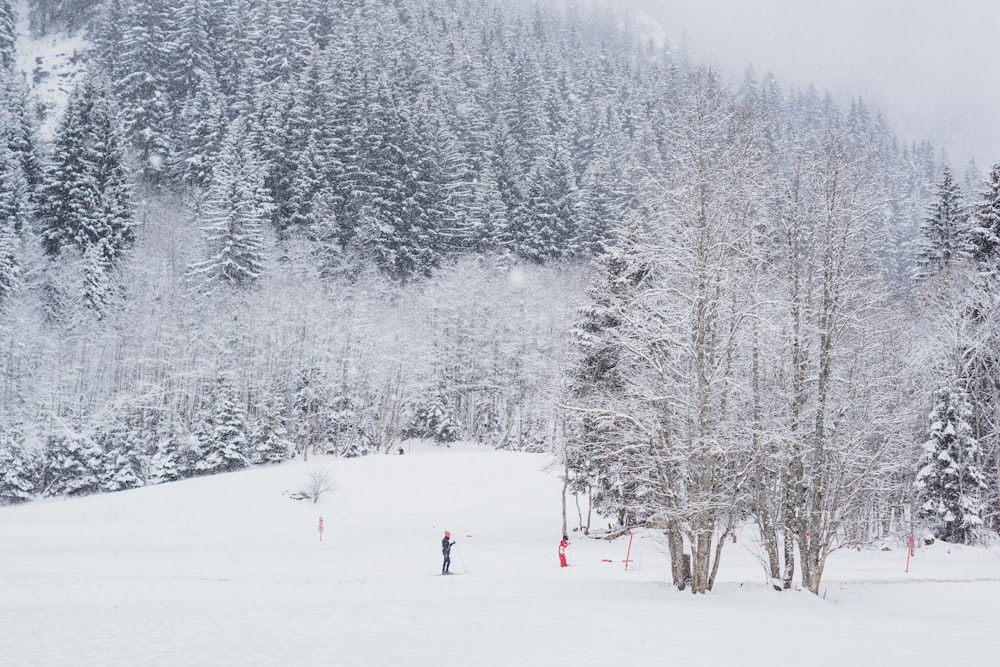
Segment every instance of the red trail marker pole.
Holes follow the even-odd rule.
[[[324,521],[322,516],[320,516],[318,522],[319,541],[322,541],[323,534],[324,528]]]
[[[913,538],[912,533],[908,539],[908,548],[907,555],[905,572],[908,573],[909,569],[909,564],[913,549]]]
[[[630,557],[630,552],[633,538],[633,534],[630,530],[630,537],[627,552],[626,558],[624,562],[625,564],[625,571],[627,571],[629,562],[631,562]]]

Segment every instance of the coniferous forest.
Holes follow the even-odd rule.
[[[349,456],[394,452],[406,438],[479,441],[504,449],[552,452],[566,480],[564,522],[587,531],[602,519],[663,529],[679,587],[710,591],[726,538],[749,521],[761,530],[773,586],[788,589],[796,577],[816,593],[829,552],[896,533],[968,543],[991,539],[1000,523],[1000,164],[985,177],[928,143],[903,140],[862,99],[840,100],[813,88],[787,88],[769,74],[722,72],[639,35],[625,16],[587,5],[470,0],[34,0],[25,6],[33,34],[83,34],[82,70],[62,108],[40,106],[17,64],[15,6],[0,0],[0,503],[114,491],[321,453]]]

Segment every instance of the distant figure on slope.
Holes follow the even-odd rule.
[[[568,535],[563,535],[562,539],[559,544],[558,553],[559,555],[560,567],[567,567],[566,550],[569,546]]]
[[[451,560],[450,555],[451,548],[456,542],[451,540],[451,535],[449,531],[445,531],[442,541],[442,552],[444,558],[442,568],[442,575],[449,574],[449,569]]]

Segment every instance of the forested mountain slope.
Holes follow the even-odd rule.
[[[695,587],[710,587],[710,545],[743,511],[753,511],[764,531],[812,545],[808,560],[817,585],[826,553],[844,534],[871,535],[906,522],[932,401],[968,401],[969,444],[955,457],[994,471],[997,449],[990,403],[991,336],[991,194],[970,174],[962,192],[931,145],[903,143],[861,99],[846,104],[814,90],[784,90],[772,76],[729,77],[634,36],[627,20],[603,10],[468,0],[108,0],[103,3],[34,1],[30,21],[34,31],[83,30],[93,47],[50,141],[40,141],[28,86],[13,69],[11,20],[0,20],[3,106],[0,110],[0,329],[3,333],[0,447],[10,472],[0,491],[6,500],[120,489],[323,451],[349,455],[392,450],[401,437],[483,440],[504,448],[562,450],[571,487],[626,523],[654,520],[695,548]],[[956,509],[992,522],[997,475],[977,472],[957,495],[920,511],[950,530]],[[870,489],[844,503],[841,489]],[[970,539],[978,523],[951,534]]]

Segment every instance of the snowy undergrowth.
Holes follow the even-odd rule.
[[[485,665],[617,664],[864,665],[874,664],[957,665],[995,655],[994,629],[1000,620],[1000,550],[938,544],[918,549],[907,574],[905,547],[848,549],[836,553],[828,562],[822,598],[798,591],[775,593],[766,587],[751,530],[726,547],[715,592],[700,597],[670,589],[668,563],[653,534],[638,533],[633,540],[630,572],[623,568],[629,538],[606,541],[571,535],[570,568],[558,568],[560,488],[543,455],[502,452],[471,446],[440,448],[413,444],[409,455],[349,459],[319,458],[112,494],[0,508],[0,625],[3,629],[3,665],[427,665],[445,663]],[[335,486],[316,502],[292,499],[315,471],[328,471]],[[440,578],[440,537],[447,528],[457,541],[452,568],[463,576]]]

